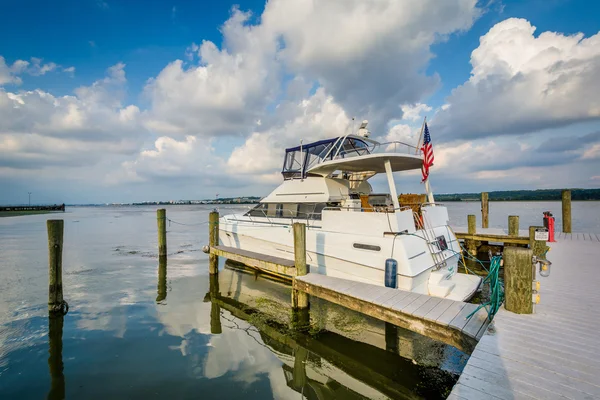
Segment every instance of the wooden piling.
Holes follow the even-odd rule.
[[[306,262],[306,224],[302,223],[293,223],[294,247],[295,265],[297,276],[302,276],[307,274],[308,270]],[[308,295],[302,291],[292,290],[292,307],[302,309],[308,307]]]
[[[64,229],[64,220],[47,220],[48,243],[49,255],[49,289],[48,310],[52,313],[61,311],[63,306],[62,270],[63,235]]]
[[[571,216],[571,190],[562,190],[562,233],[572,233]]]
[[[65,385],[64,368],[62,352],[63,348],[63,333],[64,315],[60,314],[51,314],[49,317],[49,329],[48,333],[49,351],[48,363],[51,381],[50,389],[47,399],[65,399]]]
[[[220,294],[218,276],[217,274],[210,274],[209,277],[209,290],[211,301],[210,324],[211,334],[222,334],[222,328],[220,318],[220,311],[221,309],[217,300],[218,300]]]
[[[474,215],[468,215],[468,234],[471,235],[475,235],[476,233],[476,216]]]
[[[482,192],[481,195],[481,200],[482,222],[482,228],[488,228],[489,226],[489,196],[487,192]]]
[[[167,257],[159,257],[158,276],[157,295],[156,302],[159,303],[166,299],[167,295]]]
[[[209,245],[211,248],[215,247],[219,245],[219,215],[218,211],[214,210],[209,215]],[[218,256],[211,254],[209,257],[209,274],[218,274]]]
[[[465,243],[464,243],[467,250],[471,255],[476,255],[477,253],[477,244],[475,240],[471,239],[465,239]],[[474,215],[468,215],[468,234],[471,235],[475,235],[476,233],[476,216]]]
[[[306,364],[308,357],[308,351],[304,348],[299,346],[295,349],[294,358],[294,365],[292,375],[292,387],[301,392],[303,387],[307,384]]]
[[[399,337],[398,326],[392,324],[388,322],[385,322],[385,336],[386,350],[395,354],[399,354]]]
[[[506,310],[520,314],[529,314],[533,313],[533,303],[532,298],[533,292],[532,283],[534,278],[533,276],[532,259],[533,253],[532,249],[512,247],[505,247],[503,256],[504,258],[505,304]]]
[[[509,216],[508,219],[508,235],[511,236],[518,236],[519,234],[519,216]]]
[[[537,228],[542,229],[545,227],[539,226],[529,226],[529,246],[532,251],[534,256],[539,257],[543,257],[545,254],[548,248],[545,241],[535,240],[535,232]]]
[[[159,257],[167,257],[167,249],[166,226],[166,209],[158,209],[157,212],[158,239]]]

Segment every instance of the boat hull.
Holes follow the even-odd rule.
[[[375,238],[352,234],[324,231],[317,227],[309,227],[306,232],[307,263],[311,272],[339,278],[383,286],[385,282],[385,261],[389,258],[399,259],[399,264],[403,264],[403,255],[408,252],[402,238],[388,237]],[[478,289],[481,279],[474,276],[457,273],[458,251],[451,255],[446,254],[443,267],[436,268],[429,252],[414,250],[412,258],[407,265],[399,265],[397,277],[398,289],[445,298],[464,301],[471,297]],[[293,239],[293,231],[291,225],[282,224],[278,225],[239,222],[225,216],[220,222],[220,241],[227,246],[294,260]],[[358,244],[373,246],[379,251],[367,250],[354,247]],[[416,244],[422,245],[422,240],[414,240],[407,245],[414,248]]]

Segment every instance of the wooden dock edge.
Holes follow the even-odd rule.
[[[222,257],[242,263],[248,266],[259,270],[265,272],[289,279],[297,275],[296,269],[293,265],[294,261],[267,256],[256,253],[242,251],[224,246],[210,246],[210,254]]]
[[[455,232],[457,239],[462,240],[471,240],[478,241],[497,242],[507,244],[529,245],[530,241],[529,237],[491,234],[480,233],[472,234],[461,232]]]
[[[295,279],[293,285],[294,289],[302,291],[309,294],[378,319],[421,334],[455,347],[460,350],[467,353],[471,353],[477,344],[477,340],[450,326],[446,326],[394,310],[356,298],[347,294],[343,294],[330,289],[314,285]]]

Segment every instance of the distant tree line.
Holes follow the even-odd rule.
[[[522,190],[500,191],[495,191],[489,192],[489,201],[560,201],[562,189],[541,189],[539,190]],[[438,194],[435,196],[436,200],[441,202],[446,201],[467,201],[480,200],[482,193],[459,193],[457,194]],[[571,189],[572,200],[600,200],[600,189]]]

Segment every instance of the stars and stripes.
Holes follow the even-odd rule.
[[[428,179],[429,173],[429,168],[433,165],[434,159],[434,155],[430,135],[426,121],[424,124],[424,132],[423,145],[421,148],[423,155],[423,164],[421,169],[422,171],[422,182],[424,182]]]

